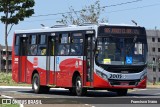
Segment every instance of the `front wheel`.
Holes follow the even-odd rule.
[[[87,89],[82,87],[82,81],[80,76],[77,76],[75,84],[75,91],[77,96],[81,96],[85,94],[86,94],[87,90]]]

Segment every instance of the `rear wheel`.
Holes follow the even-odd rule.
[[[50,88],[47,86],[41,86],[40,83],[40,78],[38,74],[39,73],[35,73],[33,76],[32,81],[32,88],[35,93],[43,93],[41,92],[46,93],[48,93]]]
[[[126,96],[128,91],[128,89],[120,89],[116,91],[118,96]]]

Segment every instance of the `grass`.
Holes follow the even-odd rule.
[[[0,86],[31,86],[28,84],[23,84],[21,83],[22,84],[17,83],[12,80],[12,75],[13,74],[9,73],[0,72]]]
[[[0,107],[19,107],[19,105],[15,104],[0,104]]]
[[[153,83],[149,82],[147,82],[147,85],[153,85]],[[155,82],[155,85],[160,85],[160,82]]]
[[[30,84],[18,83],[14,82],[12,79],[12,75],[13,74],[9,73],[0,72],[0,86],[32,86]],[[148,82],[147,85],[152,86],[150,85],[156,86],[160,86],[160,82],[156,82],[155,85],[152,84],[154,83]]]

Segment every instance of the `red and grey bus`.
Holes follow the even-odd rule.
[[[128,90],[128,89],[139,88],[146,88],[147,74],[147,45],[146,32],[144,27],[136,26],[123,25],[95,24],[85,24],[87,25],[75,26],[55,26],[51,28],[47,28],[24,30],[19,30],[15,31],[13,42],[12,65],[12,76],[13,80],[19,83],[25,83],[32,84],[32,88],[35,93],[49,92],[49,89],[54,87],[57,88],[64,88],[69,89],[70,92],[79,96],[85,94],[87,90],[98,89],[102,89],[115,92],[119,95],[126,95]]]

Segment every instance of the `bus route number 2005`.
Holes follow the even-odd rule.
[[[118,79],[122,78],[122,74],[110,74],[109,78],[112,79]]]

